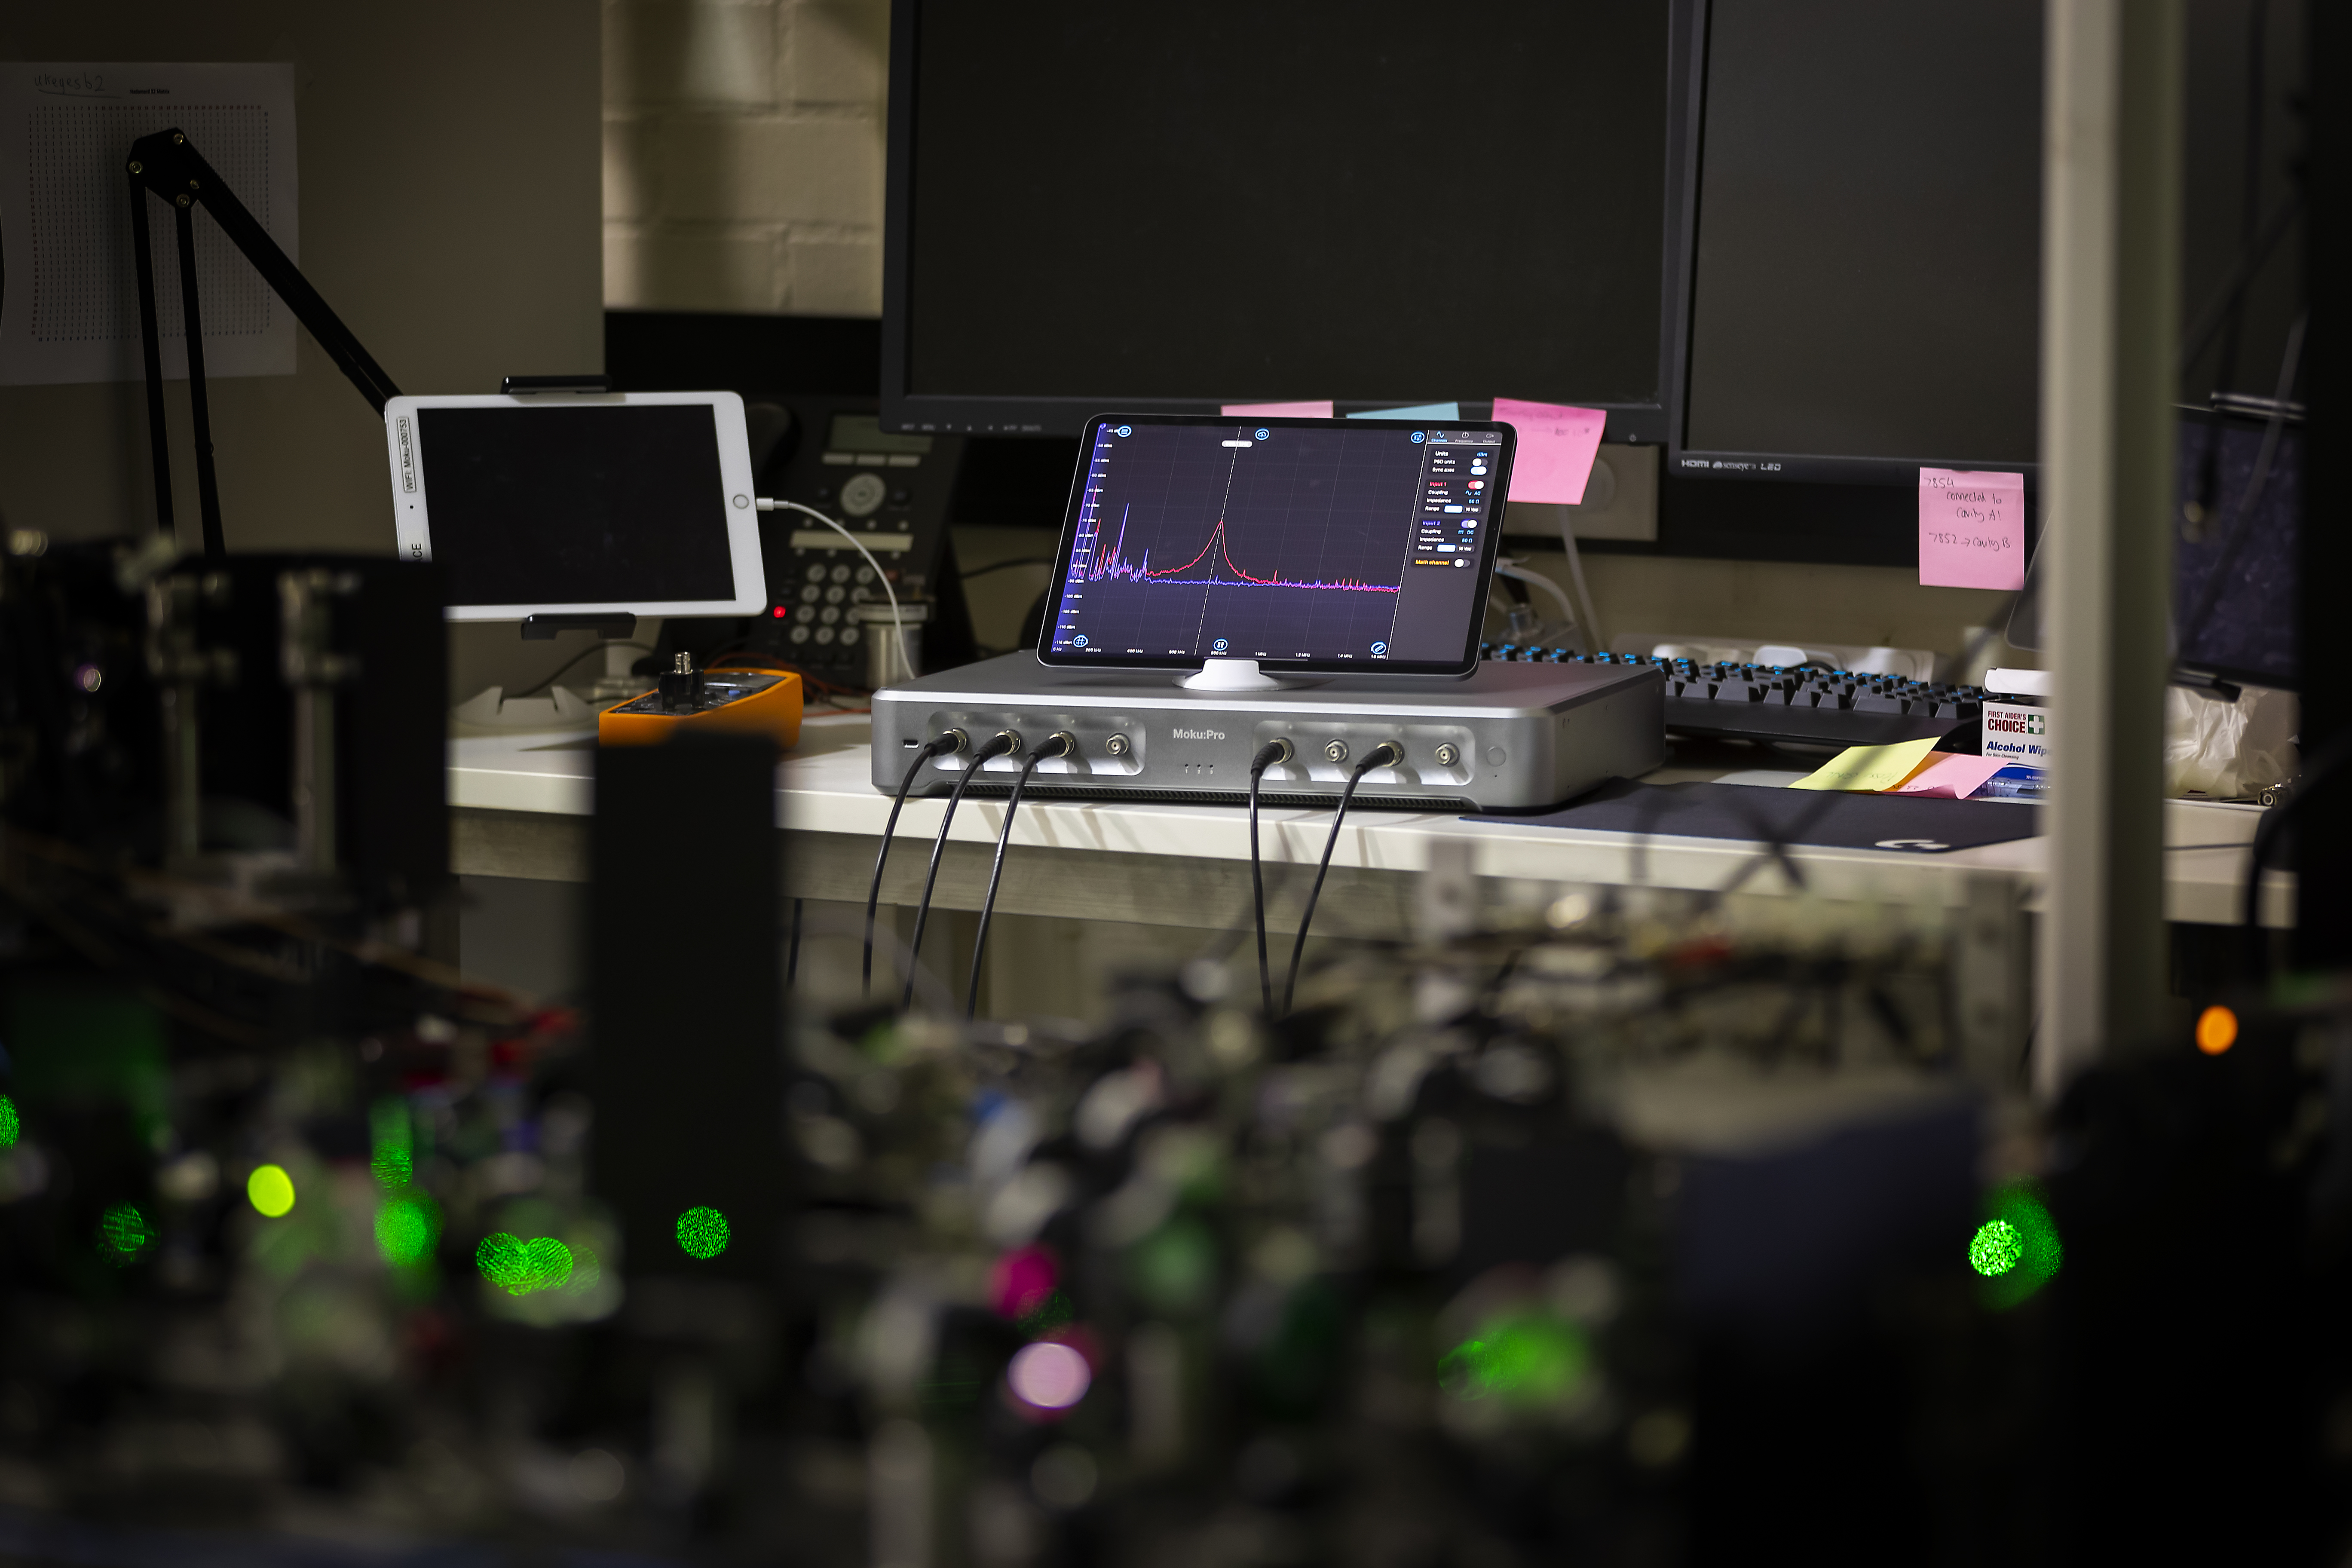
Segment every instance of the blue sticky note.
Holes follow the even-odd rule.
[[[1447,422],[1458,422],[1461,417],[1458,402],[1446,402],[1403,407],[1364,411],[1349,414],[1346,417]]]

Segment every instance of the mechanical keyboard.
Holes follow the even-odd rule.
[[[1946,734],[1979,720],[1985,694],[1980,687],[1915,680],[1885,674],[1735,663],[1714,663],[1605,652],[1583,656],[1570,649],[1507,643],[1482,644],[1482,658],[1505,662],[1571,663],[1658,668],[1664,676],[1664,728],[1686,735],[1838,746],[1885,744]]]

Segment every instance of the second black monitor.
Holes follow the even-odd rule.
[[[899,429],[1069,435],[1104,406],[1212,414],[1227,403],[1332,399],[1348,407],[1510,396],[1610,409],[1611,438],[1664,441],[1671,345],[1678,53],[1689,0],[1509,0],[1456,9],[1381,0],[1343,5],[1155,6],[1050,0],[1013,8],[907,0],[894,6],[883,385],[885,419]]]
[[[2041,217],[2042,5],[2034,0],[1707,0],[1704,25],[1703,91],[1694,96],[1695,220],[1691,227],[1686,413],[1670,458],[1675,473],[1715,477],[1915,482],[1919,465],[2019,470],[2036,461]]]

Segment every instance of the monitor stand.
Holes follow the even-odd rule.
[[[1261,670],[1256,660],[1243,658],[1214,658],[1205,661],[1201,669],[1178,678],[1175,684],[1191,689],[1219,691],[1268,690],[1283,689],[1287,683]]]

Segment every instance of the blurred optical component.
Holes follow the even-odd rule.
[[[278,1218],[290,1212],[296,1202],[296,1191],[289,1174],[278,1164],[265,1164],[256,1168],[249,1176],[247,1184],[247,1198],[255,1209],[266,1218]]]
[[[1691,1435],[1690,1420],[1678,1409],[1662,1408],[1644,1413],[1632,1423],[1627,1433],[1627,1451],[1634,1462],[1646,1468],[1662,1468],[1677,1461],[1688,1447]]]
[[[1082,1400],[1091,1384],[1091,1370],[1084,1355],[1067,1344],[1051,1341],[1033,1342],[1015,1353],[1007,1367],[1007,1385],[1017,1399],[1035,1409],[1049,1411],[1067,1410]]]
[[[414,1193],[387,1198],[378,1206],[374,1225],[375,1237],[381,1255],[390,1263],[404,1267],[420,1263],[431,1253],[439,1231],[439,1210],[430,1198]]]
[[[1591,898],[1582,892],[1570,892],[1555,900],[1546,910],[1547,922],[1555,930],[1567,930],[1581,923],[1591,916],[1592,909]]]
[[[1534,1314],[1492,1321],[1475,1336],[1456,1346],[1440,1362],[1440,1384],[1456,1397],[1474,1400],[1492,1396],[1520,1404],[1545,1404],[1571,1395],[1582,1382],[1591,1356],[1584,1338],[1573,1325],[1555,1318]]]
[[[2239,1021],[2233,1010],[2217,1004],[2203,1010],[2195,1026],[2195,1041],[2199,1049],[2209,1057],[2226,1053],[2236,1042],[2239,1033]]]
[[[1032,1246],[1004,1252],[992,1263],[989,1282],[990,1303],[1000,1316],[1015,1321],[1027,1318],[1046,1303],[1054,1295],[1059,1271],[1053,1254],[1043,1247]]]
[[[1969,1249],[1969,1264],[1977,1273],[1989,1279],[2003,1275],[2016,1268],[2022,1258],[2024,1248],[2022,1237],[2015,1226],[2006,1220],[1995,1218],[1980,1226],[1972,1238]]]
[[[190,1150],[159,1166],[154,1176],[158,1194],[173,1203],[186,1205],[200,1204],[209,1199],[218,1186],[219,1175],[217,1162],[204,1149]]]
[[[98,1231],[99,1248],[110,1261],[119,1265],[127,1264],[159,1238],[152,1224],[139,1208],[130,1203],[120,1203],[110,1206],[102,1214]]]
[[[18,1112],[12,1100],[5,1096],[0,1096],[0,1150],[11,1148],[17,1142],[21,1131],[21,1124]]]
[[[615,1456],[604,1448],[589,1448],[574,1456],[569,1465],[569,1479],[574,1493],[584,1501],[592,1503],[609,1502],[618,1498],[624,1489],[625,1477],[623,1466]]]
[[[676,1233],[679,1246],[689,1256],[704,1261],[724,1253],[732,1234],[729,1223],[719,1210],[705,1205],[696,1205],[684,1212],[678,1218]]]
[[[1031,1486],[1040,1501],[1057,1510],[1069,1511],[1084,1507],[1094,1496],[1098,1479],[1098,1466],[1089,1452],[1074,1445],[1059,1444],[1045,1449],[1031,1466]]]

